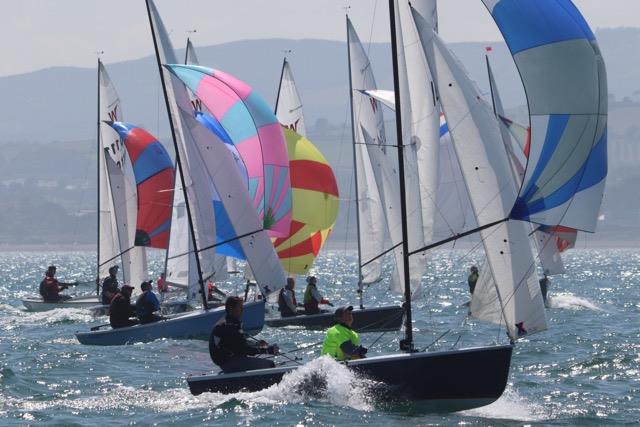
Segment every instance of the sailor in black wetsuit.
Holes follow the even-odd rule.
[[[115,265],[109,268],[109,276],[104,279],[102,286],[102,292],[101,296],[102,300],[102,304],[107,305],[109,304],[116,294],[120,292],[119,285],[117,278],[117,275],[119,267]]]
[[[131,293],[134,288],[128,285],[124,285],[120,291],[120,292],[114,295],[111,301],[109,310],[110,314],[110,323],[113,329],[130,326],[138,324],[138,319],[131,319],[136,315],[135,306],[131,306]]]
[[[261,354],[279,354],[277,345],[269,345],[264,341],[257,341],[256,345],[250,345],[242,331],[241,318],[243,310],[243,301],[240,297],[232,297],[227,298],[225,305],[226,317],[213,327],[209,340],[209,348],[211,359],[226,373],[271,368],[275,366],[274,361],[251,356]]]

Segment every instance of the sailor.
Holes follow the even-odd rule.
[[[541,292],[543,299],[543,301],[546,305],[547,301],[547,296],[548,286],[550,282],[548,275],[549,272],[546,268],[543,273],[543,276],[539,281]]]
[[[358,335],[351,327],[353,323],[353,306],[336,308],[335,315],[337,323],[327,331],[321,352],[321,355],[329,355],[339,361],[350,360],[364,358],[367,352],[366,348],[360,345],[360,340]]]
[[[168,292],[168,285],[166,282],[166,277],[165,273],[161,273],[159,278],[157,280],[157,287],[158,291],[162,294]]]
[[[471,295],[473,295],[479,276],[478,266],[473,265],[470,269],[470,273],[468,277],[468,281],[469,291]]]
[[[71,299],[71,296],[67,295],[61,295],[60,292],[68,287],[77,285],[77,282],[71,283],[65,283],[59,282],[55,277],[57,268],[53,265],[50,265],[47,270],[44,277],[39,286],[39,292],[45,302],[56,302],[65,301]]]
[[[207,284],[207,299],[209,302],[216,303],[222,306],[222,303],[226,294],[220,290],[212,280],[209,280]]]
[[[108,305],[117,293],[120,292],[118,281],[116,276],[118,272],[119,266],[115,265],[109,268],[109,276],[104,279],[102,286],[102,302],[104,305]]]
[[[160,304],[158,299],[152,290],[152,286],[151,281],[145,281],[141,283],[142,294],[137,298],[135,306],[137,316],[141,324],[150,323],[163,319],[164,318],[153,313],[160,310]]]
[[[278,301],[278,308],[281,314],[281,317],[290,317],[294,316],[305,313],[297,309],[298,306],[295,295],[295,279],[292,277],[288,277],[287,280],[286,286],[280,290]]]
[[[215,325],[209,338],[209,350],[212,361],[226,373],[269,368],[275,367],[274,361],[253,357],[259,354],[268,354],[277,355],[279,351],[277,344],[269,346],[265,341],[257,341],[255,345],[249,344],[242,330],[241,318],[243,311],[243,301],[240,297],[231,296],[226,299],[225,306],[226,317]]]
[[[304,302],[305,314],[317,314],[321,313],[319,306],[319,304],[326,304],[330,306],[334,306],[325,298],[324,298],[317,288],[317,280],[315,276],[310,276],[306,278],[307,286],[305,290],[303,304]]]
[[[138,323],[137,319],[132,319],[136,314],[135,307],[131,305],[131,293],[134,288],[128,285],[124,285],[119,292],[112,297],[109,310],[110,316],[110,323],[113,329],[125,327],[134,325]]]

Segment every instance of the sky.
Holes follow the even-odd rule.
[[[95,65],[96,52],[104,51],[103,60],[107,63],[139,58],[153,53],[144,0],[20,0],[16,1],[3,1],[0,7],[0,26],[3,35],[0,39],[0,76],[23,73],[54,66],[68,66],[91,67]],[[349,13],[364,41],[389,41],[387,0],[155,0],[158,8],[176,46],[182,46],[190,30],[197,30],[191,35],[196,45],[210,45],[239,40],[262,38],[275,38],[344,40],[345,34],[344,14],[346,5],[350,5]],[[480,0],[439,0],[440,33],[447,42],[500,40],[500,34]],[[640,27],[640,0],[573,0],[593,28],[621,27]]]

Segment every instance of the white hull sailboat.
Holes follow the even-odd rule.
[[[22,302],[27,311],[36,312],[42,312],[57,309],[75,308],[76,309],[85,309],[102,308],[103,306],[96,295],[87,295],[85,296],[78,296],[64,301],[54,302],[47,302],[42,300],[42,298],[31,298],[23,299]]]

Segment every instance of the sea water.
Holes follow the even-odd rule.
[[[91,280],[96,254],[89,252],[0,252],[0,425],[202,425],[464,425],[591,425],[640,423],[640,250],[571,250],[565,256],[567,274],[551,279],[547,313],[549,330],[519,341],[515,348],[507,389],[501,399],[487,407],[451,414],[430,414],[421,408],[420,402],[397,406],[379,401],[369,391],[369,382],[329,359],[318,357],[322,332],[291,328],[265,328],[259,338],[278,344],[284,352],[307,346],[304,350],[287,354],[293,361],[280,357],[275,362],[303,365],[279,384],[254,393],[190,395],[185,379],[189,375],[214,371],[206,341],[161,340],[150,343],[116,347],[85,347],[75,340],[74,333],[106,322],[78,308],[36,313],[25,312],[19,299],[35,294],[47,264],[56,263],[60,279]],[[505,342],[504,329],[465,318],[468,296],[466,269],[477,260],[465,250],[436,252],[424,279],[424,289],[413,305],[416,347],[437,350]],[[337,305],[356,304],[355,254],[336,250],[320,256],[315,269],[321,290]],[[396,353],[401,333],[362,334],[363,345],[370,347],[369,354]],[[369,287],[365,295],[365,306],[400,304],[400,296],[386,292],[386,281]],[[243,291],[240,277],[220,286],[231,292]],[[154,256],[150,266],[156,273],[161,269],[162,256]],[[75,293],[95,293],[95,285],[80,285]],[[320,389],[313,385],[320,377],[324,386]],[[304,282],[299,282],[298,293],[301,298]]]

